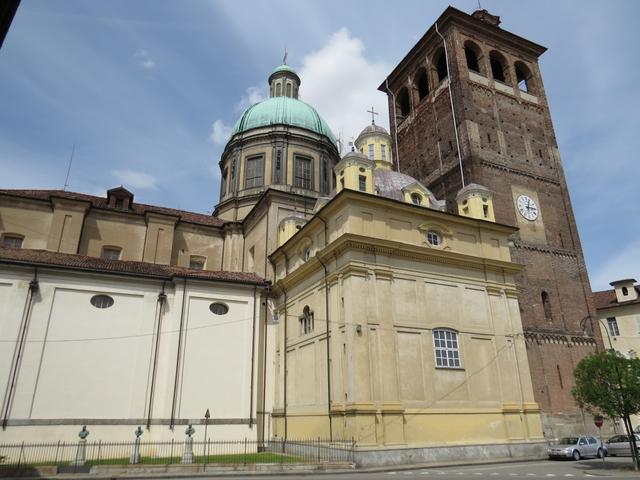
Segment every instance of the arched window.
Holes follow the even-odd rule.
[[[397,96],[397,115],[404,117],[408,116],[410,114],[411,106],[410,102],[409,93],[406,87],[403,87],[400,91]]]
[[[515,63],[515,71],[517,83],[520,90],[531,94],[533,85],[532,75],[528,67],[523,63],[519,61]]]
[[[277,83],[276,86],[276,96],[281,96],[282,92],[282,87],[281,83]]]
[[[289,83],[287,83],[286,86],[286,95],[287,97],[291,97],[292,95],[292,85]]]
[[[420,194],[416,193],[412,193],[411,196],[411,202],[417,205],[421,205],[422,203],[422,197]]]
[[[544,312],[545,319],[549,321],[552,321],[553,319],[550,302],[549,295],[546,291],[542,291],[541,296]]]
[[[424,99],[429,93],[429,85],[428,78],[426,70],[423,68],[419,70],[414,79],[414,87],[416,88],[418,95],[418,100],[420,101]]]
[[[624,296],[628,296],[628,289],[627,287],[622,287],[621,289],[623,297]]]
[[[444,49],[441,49],[435,57],[436,61],[434,62],[436,66],[438,78],[439,83],[443,80],[448,77],[448,69],[446,57]]]
[[[479,60],[480,54],[480,49],[473,42],[467,41],[464,48],[467,66],[468,69],[477,73],[481,73]]]
[[[507,80],[506,67],[506,63],[504,57],[499,53],[495,51],[492,51],[489,56],[493,79],[501,82],[505,84]]]
[[[304,335],[313,332],[314,328],[314,317],[313,310],[312,312],[307,304],[303,309],[303,314],[299,317],[300,331],[300,335]]]
[[[436,367],[445,368],[460,368],[461,364],[457,332],[447,329],[433,329],[434,348]]]

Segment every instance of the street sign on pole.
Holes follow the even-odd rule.
[[[594,418],[594,422],[595,426],[599,429],[599,432],[600,446],[602,450],[602,460],[604,464],[605,462],[605,456],[606,456],[604,444],[602,440],[602,435],[601,428],[603,425],[603,417],[600,415],[595,415]]]

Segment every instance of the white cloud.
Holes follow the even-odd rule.
[[[155,62],[150,56],[146,50],[140,49],[134,56],[138,61],[138,65],[145,69],[151,69],[155,67]]]
[[[327,122],[336,136],[341,136],[345,145],[370,123],[371,117],[367,111],[373,106],[379,114],[376,118],[376,123],[388,129],[388,111],[386,95],[377,89],[391,69],[388,65],[365,58],[365,48],[361,40],[352,36],[347,28],[342,28],[330,36],[326,44],[319,50],[304,56],[300,74],[301,80],[300,99],[313,105]]]
[[[129,170],[115,170],[110,173],[120,181],[123,186],[131,188],[150,189],[156,189],[158,179],[155,177],[146,173]]]
[[[612,281],[627,278],[637,278],[640,274],[640,241],[635,241],[624,246],[608,259],[602,262],[591,277],[591,282],[593,290],[599,290],[610,289],[609,283]]]
[[[242,112],[252,105],[261,101],[265,99],[267,95],[267,87],[261,87],[253,86],[246,89],[246,94],[242,96],[239,102],[234,106],[234,111],[238,112]]]
[[[230,136],[231,132],[231,127],[225,125],[223,121],[218,119],[212,125],[211,133],[209,138],[214,144],[219,145],[225,144],[228,140]]]

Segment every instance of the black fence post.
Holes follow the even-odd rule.
[[[55,453],[54,461],[54,465],[58,466],[57,465],[58,457],[58,454],[60,446],[60,441],[58,440]]]
[[[17,469],[20,470],[21,462],[22,457],[24,448],[24,440],[21,444],[20,452],[19,453],[18,464]]]
[[[243,463],[246,467],[247,461],[247,439],[245,436],[244,443],[244,450]]]

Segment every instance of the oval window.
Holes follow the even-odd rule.
[[[441,237],[439,233],[435,231],[431,230],[427,232],[427,240],[430,245],[437,246],[441,244]]]
[[[226,304],[218,302],[215,302],[210,304],[209,308],[212,313],[216,315],[224,315],[229,312],[229,308]]]
[[[100,295],[95,295],[90,299],[90,303],[97,308],[103,309],[111,307],[114,303],[114,299],[108,295],[98,294]]]

